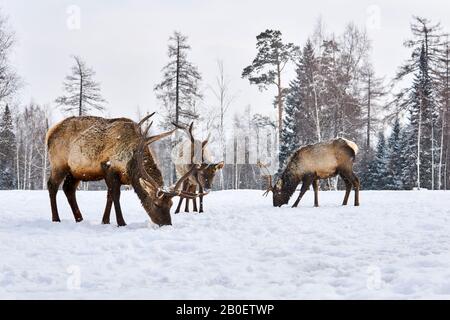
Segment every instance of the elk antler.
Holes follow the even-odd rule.
[[[266,164],[264,164],[260,161],[257,162],[258,167],[262,170],[264,169],[265,170],[267,174],[265,176],[267,177],[268,181],[267,180],[268,186],[266,190],[263,194],[263,196],[267,196],[270,191],[273,191],[272,180],[272,176],[269,171]]]
[[[180,129],[186,132],[191,142],[191,146],[190,150],[191,156],[190,155],[191,160],[191,164],[195,163],[194,162],[195,150],[195,139],[192,132],[193,130],[193,121],[189,126],[189,127],[182,126],[174,122],[172,122],[173,125],[179,129]]]
[[[191,168],[180,180],[187,176],[187,177],[191,176],[196,179],[198,185],[202,185],[201,184],[198,178],[198,173],[206,168],[202,167],[202,165],[204,162],[204,149],[210,137],[209,133],[207,137],[201,144],[201,160],[200,158],[201,163],[200,165],[196,164],[194,160],[196,152],[195,151],[195,143],[196,141],[193,135],[193,121],[188,127],[182,126],[176,123],[172,122],[174,126],[186,132],[191,142],[190,155],[190,163],[192,166]],[[208,194],[209,192],[203,193],[193,193],[198,196],[202,196]],[[186,192],[182,190],[182,194],[186,194]]]
[[[147,138],[146,136],[153,122],[151,122],[144,131],[141,139],[138,146],[138,156],[137,160],[138,164],[138,168],[142,175],[144,180],[153,187],[156,191],[156,197],[161,198],[165,195],[172,197],[176,196],[180,196],[193,199],[201,195],[205,195],[207,193],[201,194],[192,193],[180,190],[182,184],[194,171],[199,169],[199,165],[193,165],[189,171],[182,177],[178,180],[175,186],[167,189],[159,185],[150,175],[146,170],[144,166],[144,154],[146,146],[154,142],[172,134],[176,129],[158,135],[152,136]]]
[[[138,126],[139,127],[141,127],[149,118],[153,116],[156,112],[154,112],[146,116],[141,120],[139,121]]]

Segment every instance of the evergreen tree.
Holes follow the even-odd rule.
[[[384,134],[380,131],[379,135],[377,147],[376,151],[375,156],[372,162],[369,166],[369,172],[367,184],[371,188],[369,189],[381,190],[385,189],[387,184],[387,148],[385,139]]]
[[[65,93],[54,101],[67,112],[75,112],[79,116],[87,115],[93,109],[103,111],[104,109],[103,103],[105,102],[100,93],[100,84],[94,80],[95,72],[91,67],[90,69],[81,58],[77,56],[73,56],[75,63],[72,68],[71,74],[66,76],[63,86]]]
[[[245,68],[242,73],[242,78],[248,78],[251,84],[256,84],[261,89],[266,89],[270,85],[276,85],[277,89],[277,94],[275,98],[275,107],[278,108],[278,124],[280,143],[282,139],[283,111],[284,98],[286,91],[282,83],[282,73],[286,65],[292,60],[299,49],[292,43],[283,43],[282,38],[282,33],[277,30],[267,30],[256,36],[257,42],[256,47],[258,51],[256,56],[250,65]]]
[[[297,125],[298,123],[296,118],[297,114],[297,105],[292,103],[286,103],[285,112],[284,118],[280,145],[279,164],[279,168],[281,171],[284,167],[288,158],[290,157],[295,150],[299,148],[299,144],[297,132],[298,132]],[[287,100],[289,101],[289,97]]]
[[[280,170],[284,167],[286,161],[291,154],[301,146],[306,144],[315,143],[321,141],[321,131],[320,122],[321,112],[319,102],[317,83],[317,60],[314,55],[314,49],[311,41],[308,40],[299,57],[296,70],[296,77],[290,83],[286,99],[285,113],[284,117],[281,137],[280,154],[279,158],[280,162]]]
[[[158,99],[162,102],[167,111],[164,126],[169,127],[172,121],[178,124],[187,125],[194,119],[198,118],[196,107],[198,100],[202,98],[199,88],[199,84],[201,80],[201,76],[196,66],[187,60],[187,53],[191,48],[187,42],[188,38],[179,32],[175,32],[169,39],[168,53],[169,61],[163,69],[163,80],[158,84],[154,88]]]
[[[423,187],[428,188],[432,188],[433,173],[434,153],[434,135],[436,114],[436,110],[433,98],[432,84],[431,79],[429,74],[428,63],[425,52],[425,47],[423,46],[421,52],[419,69],[415,77],[413,84],[413,88],[410,99],[410,122],[412,126],[412,139],[409,143],[414,144],[415,151],[412,155],[416,161],[416,186],[419,188]]]
[[[388,140],[388,145],[387,168],[387,177],[386,175],[387,183],[386,188],[390,190],[400,190],[403,186],[402,182],[403,160],[401,156],[400,156],[402,151],[401,136],[402,133],[400,123],[398,117],[394,124],[392,132]]]
[[[11,113],[7,104],[3,113],[3,115],[0,124],[0,189],[11,189],[15,188],[15,177],[14,162],[16,151],[16,142],[15,135],[13,129],[13,123]]]
[[[414,140],[414,127],[410,124],[401,131],[400,138],[400,142],[401,150],[399,156],[399,161],[401,165],[401,178],[402,188],[408,190],[413,189],[416,184],[416,176],[417,172],[416,167],[416,158],[415,156],[417,151],[414,143],[410,143]]]
[[[427,19],[416,17],[410,27],[414,38],[405,42],[405,46],[412,49],[411,57],[402,65],[397,74],[395,80],[404,80],[406,76],[414,75],[414,80],[412,86],[403,89],[396,95],[396,101],[401,108],[407,110],[409,114],[411,125],[408,129],[410,137],[408,142],[410,151],[414,150],[409,157],[414,157],[416,171],[414,175],[416,179],[415,186],[419,188],[424,187],[433,189],[439,185],[435,181],[435,164],[439,162],[439,154],[437,147],[441,120],[437,100],[438,86],[435,79],[437,72],[439,60],[438,56],[440,43],[440,32],[441,28],[439,24],[432,25]]]

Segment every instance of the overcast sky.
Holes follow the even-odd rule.
[[[96,79],[101,82],[102,93],[108,102],[108,116],[127,116],[135,118],[137,105],[144,111],[158,109],[153,87],[161,78],[161,69],[167,61],[167,41],[173,31],[178,30],[188,36],[192,50],[189,56],[202,73],[206,104],[216,103],[206,87],[213,82],[217,73],[217,59],[222,59],[232,87],[238,94],[232,110],[241,110],[250,104],[253,111],[275,115],[272,105],[275,88],[263,93],[240,77],[242,70],[255,56],[255,36],[267,28],[282,30],[284,40],[302,45],[312,32],[317,19],[320,15],[329,32],[341,33],[348,22],[352,21],[362,27],[368,25],[368,31],[373,43],[372,59],[378,75],[391,78],[398,66],[408,55],[408,50],[402,47],[403,41],[410,36],[409,24],[413,15],[419,15],[441,23],[449,31],[450,0],[366,1],[359,0],[347,1],[317,0],[311,1],[263,0],[247,1],[181,0],[125,1],[111,0],[81,1],[41,0],[37,1],[21,0],[0,0],[3,13],[9,16],[11,27],[15,30],[18,42],[14,51],[14,64],[26,83],[21,92],[20,101],[27,104],[32,98],[36,103],[54,105],[53,101],[61,92],[62,81],[73,63],[70,57],[73,53],[82,56],[97,72]],[[80,9],[80,29],[70,28],[70,13],[74,5]],[[287,86],[290,74],[286,74],[284,82]]]

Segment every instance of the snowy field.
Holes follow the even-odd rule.
[[[206,214],[173,214],[173,226],[159,228],[151,224],[132,191],[122,192],[122,204],[127,227],[100,224],[105,198],[105,192],[78,192],[79,203],[86,221],[76,224],[62,192],[57,193],[62,224],[52,223],[47,193],[43,191],[28,192],[3,190],[0,194],[0,298],[7,299],[37,298],[50,299],[122,298],[129,299],[300,299],[304,298],[339,299],[387,299],[450,298],[450,192],[415,191],[395,192],[382,191],[361,192],[361,207],[340,206],[344,192],[323,192],[319,193],[321,208],[313,208],[312,192],[308,192],[298,208],[272,208],[270,197],[263,198],[260,191],[232,191],[214,192],[205,199]]]

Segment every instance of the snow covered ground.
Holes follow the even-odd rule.
[[[395,192],[381,191],[361,192],[361,207],[340,206],[344,192],[320,192],[320,208],[313,208],[312,192],[308,192],[298,208],[272,208],[270,197],[263,198],[260,191],[241,190],[214,192],[205,198],[206,214],[173,214],[173,226],[160,228],[151,224],[132,191],[122,192],[123,212],[129,226],[123,228],[100,224],[105,198],[105,192],[78,192],[79,203],[86,220],[76,225],[62,191],[57,195],[62,224],[51,223],[47,192],[0,191],[0,298],[6,299],[25,298],[62,299],[73,298],[230,299],[288,299],[311,298],[366,299],[391,298],[450,298],[450,192],[413,191]]]

